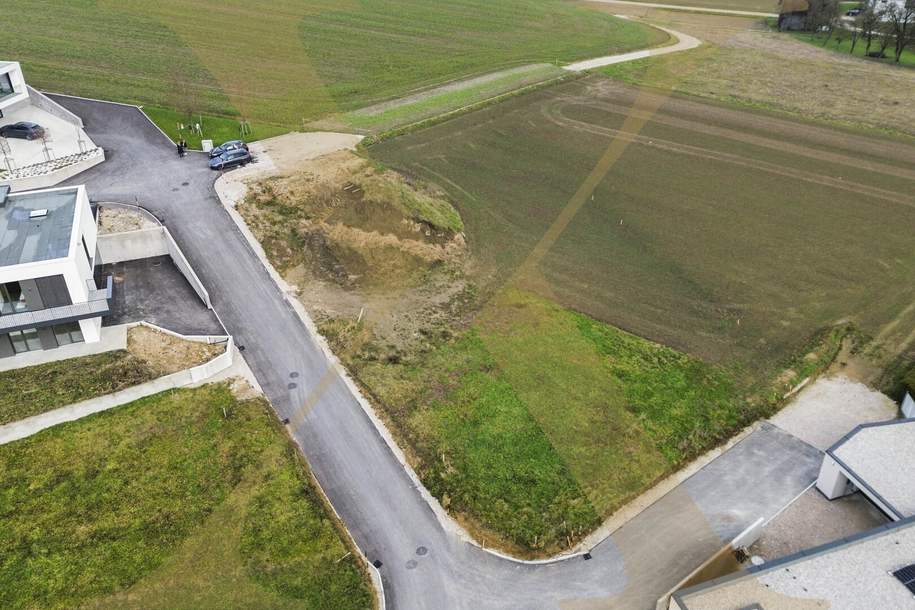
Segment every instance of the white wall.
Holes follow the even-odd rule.
[[[909,418],[915,417],[915,398],[913,398],[911,394],[907,393],[904,399],[901,407],[902,411],[904,417]]]
[[[828,499],[831,500],[847,494],[848,486],[848,479],[835,461],[828,454],[824,456],[819,475],[816,484],[817,489]]]
[[[8,74],[11,80],[14,90],[16,94],[2,100],[0,100],[0,110],[11,107],[29,99],[29,96],[19,62],[11,62],[7,63],[0,61],[0,75],[4,74]]]

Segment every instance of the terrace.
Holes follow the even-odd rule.
[[[44,137],[31,140],[15,138],[0,138],[0,184],[9,184],[16,190],[21,190],[51,186],[104,160],[104,152],[93,143],[84,130],[82,120],[42,94],[27,85],[17,62],[0,62],[0,127],[20,122],[33,122],[44,128]]]

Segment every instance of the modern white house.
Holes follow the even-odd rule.
[[[0,136],[0,185],[8,185],[15,191],[49,187],[59,183],[99,163],[103,162],[105,158],[103,149],[95,145],[85,131],[82,119],[42,93],[29,86],[24,77],[20,64],[14,61],[0,61],[0,127],[22,122],[36,123],[44,129],[44,137],[31,140]]]
[[[875,505],[891,519],[895,521],[915,516],[915,452],[915,419],[907,418],[859,425],[832,446],[826,451],[816,485],[817,489],[827,498],[831,500],[859,490]]]
[[[0,61],[0,118],[3,118],[4,111],[12,111],[16,107],[28,103],[29,95],[19,62]]]
[[[0,186],[0,358],[37,350],[46,350],[73,343],[100,341],[102,317],[108,314],[112,279],[107,279],[103,288],[99,289],[94,279],[97,238],[97,225],[85,188],[78,186],[11,193],[8,187]]]
[[[908,518],[872,529],[852,537],[842,539],[674,593],[669,602],[669,610],[852,610],[915,608],[915,518]]]

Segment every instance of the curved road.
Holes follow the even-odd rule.
[[[83,118],[91,138],[106,150],[107,161],[70,181],[86,184],[93,200],[138,201],[164,220],[206,286],[223,323],[233,335],[279,416],[292,419],[291,431],[336,510],[369,560],[383,562],[380,570],[388,608],[469,609],[516,608],[653,608],[654,600],[732,536],[761,516],[772,515],[816,476],[820,453],[767,423],[632,520],[592,550],[592,561],[580,557],[544,565],[524,564],[490,554],[462,540],[441,525],[375,427],[281,293],[213,193],[215,177],[199,154],[178,159],[173,146],[133,107],[58,96],[59,102]]]

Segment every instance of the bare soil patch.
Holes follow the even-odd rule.
[[[144,214],[136,210],[117,207],[107,207],[103,205],[99,209],[99,234],[111,234],[153,228],[158,226]]]
[[[237,207],[286,281],[300,288],[299,297],[314,318],[333,337],[349,336],[349,342],[369,328],[373,342],[394,353],[418,342],[458,309],[469,288],[465,273],[469,264],[460,217],[440,190],[379,167],[348,150],[301,161],[289,175],[264,179],[250,186],[247,198]]]
[[[156,372],[158,376],[166,375],[190,368],[207,362],[224,351],[225,346],[221,344],[210,344],[185,340],[163,332],[144,326],[135,326],[128,331],[128,344],[127,348],[130,353],[143,361]]]

